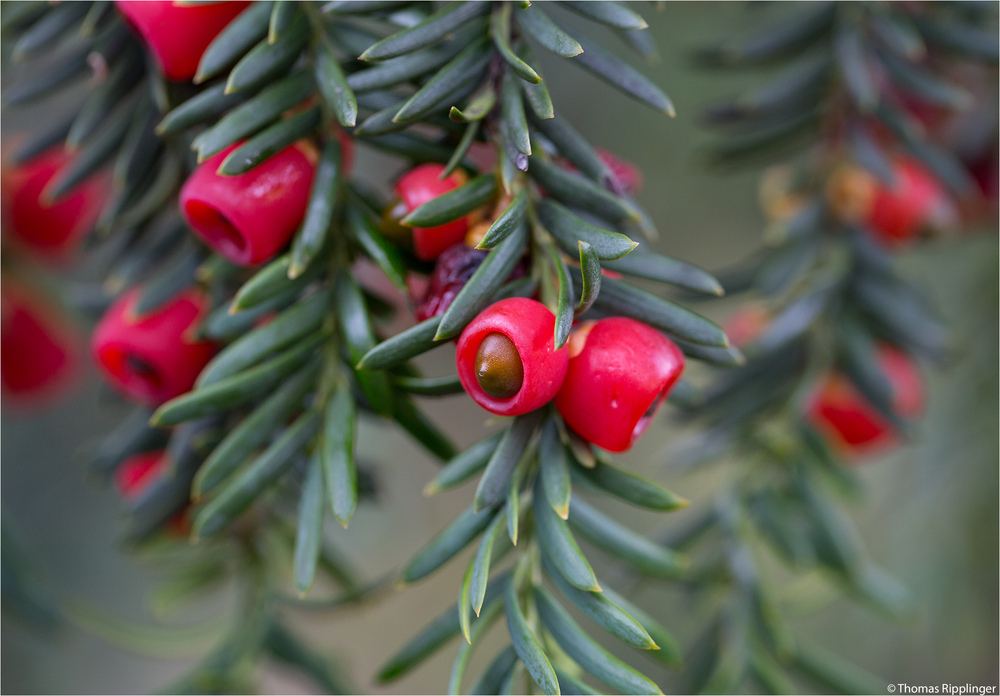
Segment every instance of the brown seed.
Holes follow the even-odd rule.
[[[475,364],[477,381],[487,395],[501,399],[511,398],[519,392],[523,383],[524,373],[522,360],[512,340],[503,333],[491,332],[485,336],[478,349]]]
[[[403,200],[396,198],[385,208],[381,217],[379,228],[383,236],[401,246],[411,250],[413,246],[413,234],[411,228],[404,226],[399,222],[410,212]]]

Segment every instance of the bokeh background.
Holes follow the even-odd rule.
[[[960,349],[954,365],[925,371],[931,398],[914,442],[864,466],[865,495],[851,510],[874,561],[911,588],[919,610],[906,622],[891,622],[828,591],[817,577],[795,579],[781,592],[798,629],[891,684],[998,684],[998,253],[996,228],[987,227],[953,239],[926,243],[899,260],[909,277],[920,279],[953,329]],[[759,169],[721,175],[706,171],[700,158],[712,137],[697,124],[698,109],[718,98],[762,82],[767,74],[700,71],[690,61],[691,50],[712,39],[734,35],[764,21],[774,9],[731,3],[672,3],[645,12],[660,44],[662,61],[643,70],[671,95],[679,114],[672,120],[635,104],[564,61],[540,57],[557,108],[594,142],[635,162],[645,174],[645,188],[640,199],[660,225],[659,251],[717,270],[745,258],[759,243],[764,222],[755,200]],[[147,601],[158,574],[117,547],[121,506],[116,494],[87,479],[86,452],[126,413],[89,372],[70,400],[43,412],[24,414],[2,410],[2,505],[5,545],[14,537],[39,593],[57,602],[85,602],[130,619],[154,623]],[[155,646],[137,636],[131,645],[148,654],[129,653],[67,623],[46,632],[3,616],[1,691],[5,693],[136,693],[156,690],[180,675],[208,644],[202,638]],[[358,456],[374,464],[381,484],[378,504],[363,504],[347,532],[331,524],[330,538],[369,578],[397,568],[469,503],[472,485],[426,500],[420,492],[437,467],[397,429],[365,421]],[[465,563],[454,562],[429,580],[394,592],[376,604],[347,610],[289,614],[296,629],[324,654],[335,658],[361,691],[431,693],[443,690],[457,643],[452,643],[423,667],[386,689],[371,680],[381,662],[456,597]],[[734,464],[684,472],[671,464],[670,447],[683,433],[665,408],[656,426],[621,463],[665,483],[693,501],[692,510],[707,503]],[[662,619],[689,647],[708,610],[665,586],[646,583],[637,587],[636,602]],[[488,417],[462,395],[424,403],[434,419],[462,446],[482,438]],[[51,103],[2,115],[3,139],[47,119],[60,105]],[[636,529],[652,531],[684,523],[686,512],[664,517],[618,506],[613,512]],[[392,160],[360,148],[357,171],[376,184],[399,171]],[[316,687],[276,664],[264,675],[264,691],[308,692]],[[230,594],[224,589],[168,623],[225,615]],[[450,345],[420,359],[428,375],[453,370]],[[720,322],[745,298],[700,303],[697,309]],[[676,683],[642,657],[636,660],[668,689]],[[598,575],[616,577],[598,562]]]

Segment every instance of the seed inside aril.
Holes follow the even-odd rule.
[[[405,202],[396,197],[384,210],[380,222],[380,232],[388,239],[408,249],[412,249],[413,241],[412,229],[401,224],[401,220],[410,212]]]
[[[523,383],[524,373],[522,360],[512,340],[501,332],[491,332],[485,336],[478,349],[475,364],[477,382],[489,396],[502,399],[511,398],[519,392]]]

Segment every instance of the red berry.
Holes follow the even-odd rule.
[[[600,159],[608,168],[617,181],[619,192],[631,197],[637,195],[642,188],[643,176],[639,168],[632,163],[603,148],[595,148],[596,153]],[[560,164],[566,169],[577,173],[577,169],[570,161],[564,161]]]
[[[140,497],[149,487],[153,482],[163,474],[168,464],[165,450],[156,450],[136,454],[124,461],[115,472],[114,478],[115,484],[123,498],[127,500],[134,500]]]
[[[388,208],[383,216],[383,229],[388,237],[399,240],[404,236],[412,238],[412,247],[417,258],[426,261],[434,260],[450,247],[463,240],[468,229],[468,218],[464,217],[433,228],[400,228],[399,220],[423,204],[465,184],[465,175],[460,172],[454,172],[444,179],[437,178],[444,170],[444,166],[439,164],[423,164],[412,169],[399,179],[395,187],[397,201]]]
[[[742,306],[732,313],[724,324],[723,329],[731,344],[738,348],[743,348],[748,346],[756,340],[767,325],[770,319],[770,313],[762,304],[751,302]]]
[[[852,453],[863,453],[892,443],[896,439],[893,428],[856,388],[847,377],[841,374],[833,374],[821,383],[807,408],[807,419],[841,448]],[[893,390],[892,408],[903,418],[914,417],[922,411],[924,403],[923,384],[918,370],[910,358],[898,349],[882,345],[878,352],[878,361]]]
[[[29,287],[4,279],[0,293],[0,315],[3,319],[0,334],[0,383],[5,401],[20,406],[38,405],[60,394],[76,375],[78,362],[77,346],[65,318],[57,315],[53,308],[47,306],[39,295]]]
[[[912,159],[898,158],[894,163],[895,187],[890,187],[880,183],[876,186],[870,209],[866,219],[867,226],[878,239],[888,246],[897,246],[907,243],[917,236],[923,228],[943,215],[947,215],[950,204],[940,184],[930,173]]]
[[[169,463],[166,450],[155,450],[136,454],[125,460],[116,471],[114,477],[115,484],[120,494],[126,501],[135,502],[159,479],[168,473]],[[164,523],[163,529],[167,536],[180,539],[189,537],[193,525],[189,518],[190,506],[186,506],[171,517]]]
[[[202,369],[215,353],[215,344],[197,340],[192,336],[199,320],[208,308],[207,298],[199,290],[188,290],[149,314],[137,316],[134,311],[140,295],[137,288],[125,294],[110,307],[97,325],[92,338],[92,350],[95,360],[110,383],[123,394],[137,401],[155,406],[190,390]]]
[[[19,166],[2,169],[2,199],[4,232],[18,245],[43,260],[54,262],[65,262],[77,251],[84,237],[93,228],[108,197],[110,187],[108,178],[104,173],[90,177],[55,202],[41,200],[42,192],[53,178],[73,160],[71,156],[59,147],[50,149]]]
[[[645,430],[656,410],[684,369],[684,357],[679,348],[662,334],[641,322],[627,318],[616,317],[583,324],[570,338],[570,358],[565,380],[556,397],[556,405],[565,422],[584,439],[610,452],[627,452]]]
[[[186,181],[180,192],[180,208],[195,233],[215,251],[237,265],[254,266],[270,259],[289,242],[304,217],[315,171],[315,154],[304,145],[296,144],[286,148],[244,174],[236,176],[223,176],[216,171],[227,155],[240,144],[236,144],[202,162]]]
[[[555,317],[545,306],[534,300],[523,298],[510,298],[495,303],[482,312],[468,325],[459,338],[456,356],[458,375],[465,391],[483,408],[498,415],[515,416],[535,410],[550,401],[558,390],[566,373],[568,358],[567,347],[555,350],[553,340]]]
[[[643,183],[643,176],[639,168],[632,163],[619,157],[611,152],[602,148],[597,148],[596,152],[600,158],[611,171],[618,181],[623,191],[629,196],[633,197],[641,191]]]
[[[164,0],[116,0],[116,7],[142,37],[167,79],[175,81],[188,81],[194,77],[201,58],[208,46],[223,29],[251,3],[240,1],[232,1],[209,3],[187,3]]]

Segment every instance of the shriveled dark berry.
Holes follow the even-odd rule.
[[[438,259],[424,295],[415,308],[416,317],[419,322],[443,313],[468,281],[487,255],[487,251],[473,249],[468,247],[463,243],[459,243],[446,250]]]
[[[481,264],[489,252],[468,247],[463,243],[458,243],[446,250],[438,259],[424,295],[415,308],[415,315],[418,321],[423,321],[446,311],[452,302]],[[525,276],[527,272],[527,265],[522,261],[513,270],[507,280],[512,280]]]

